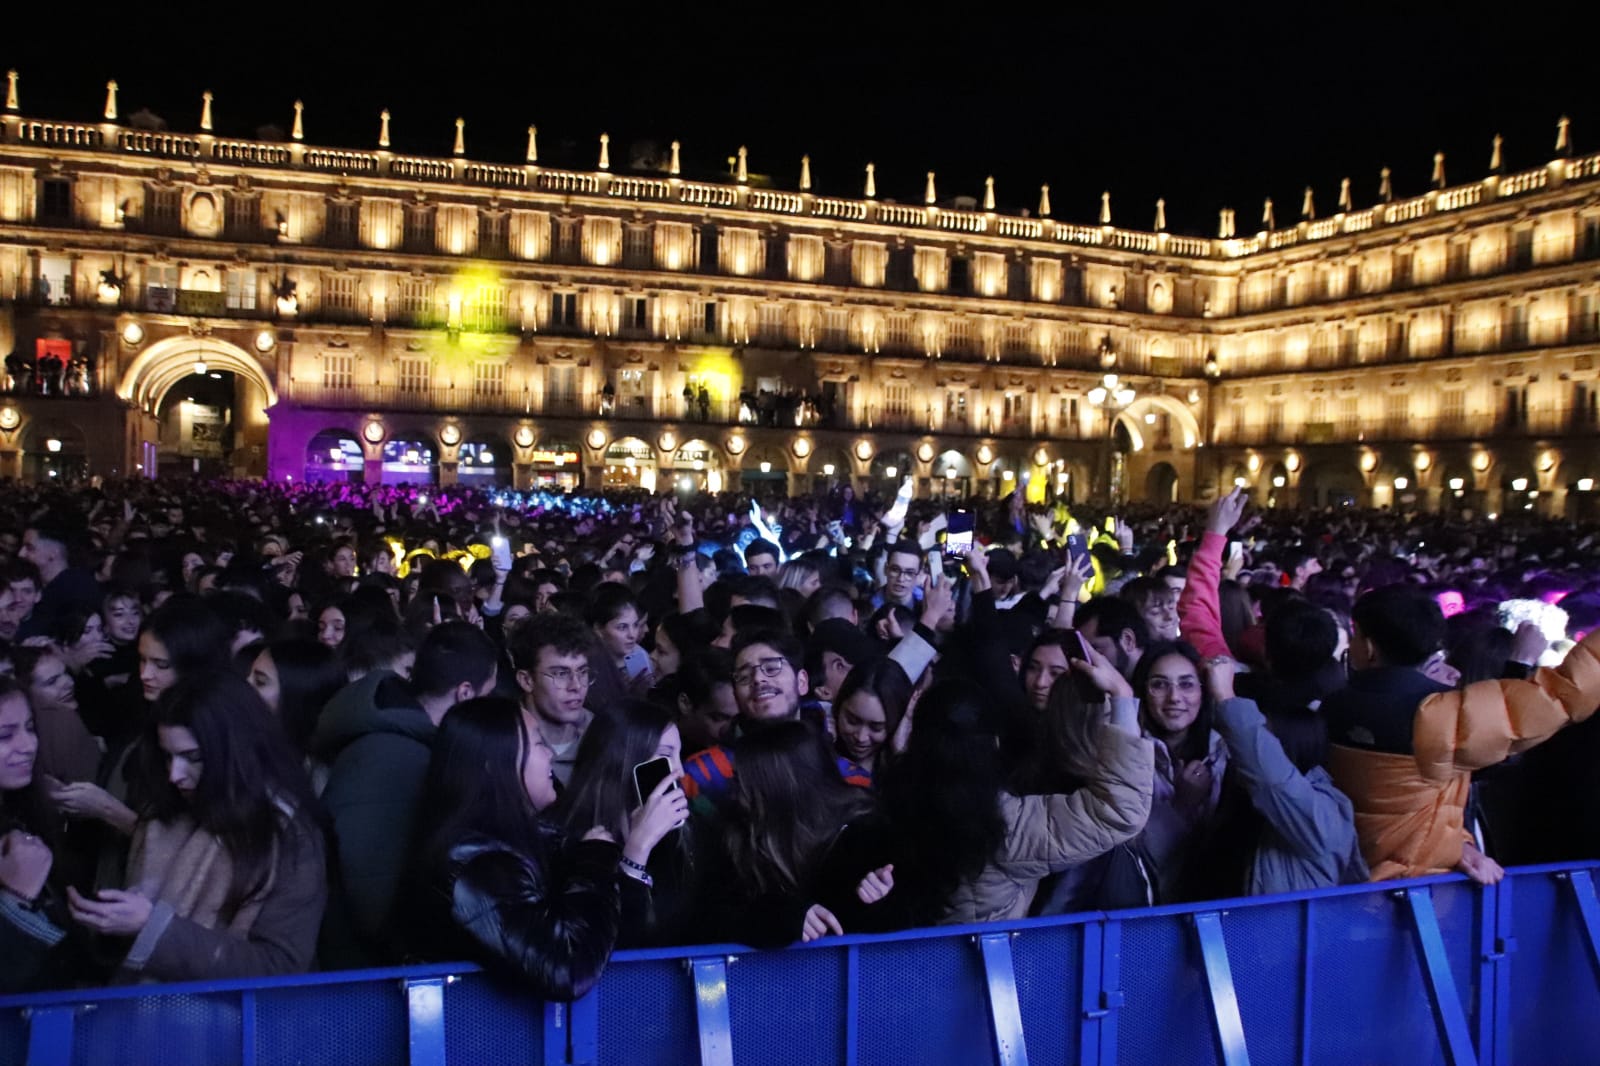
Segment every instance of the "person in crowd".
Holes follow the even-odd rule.
[[[60,847],[60,819],[37,768],[39,741],[27,695],[12,679],[0,677],[0,960],[0,994],[10,994],[60,985],[72,976],[66,944],[69,923],[63,883],[56,860]]]
[[[621,844],[621,923],[618,946],[625,947],[681,943],[691,924],[696,897],[695,865],[687,799],[682,790],[682,740],[671,710],[648,702],[629,699],[594,721],[581,742],[569,786],[561,797],[557,818],[572,835],[580,836],[598,825]],[[654,760],[664,760],[667,772],[644,794],[640,796],[637,773]]]
[[[587,993],[599,979],[617,940],[622,917],[618,881],[623,851],[606,829],[596,826],[575,837],[544,816],[558,800],[551,751],[516,702],[495,697],[462,701],[442,721],[428,768],[416,841],[407,930],[414,954],[441,961],[469,958],[545,1000],[571,1001]]]
[[[46,778],[62,784],[73,782],[95,782],[103,754],[97,739],[89,730],[80,716],[75,684],[63,658],[50,646],[23,646],[12,651],[13,676],[24,688],[33,711],[34,724],[38,737],[38,756],[36,770]]]
[[[1026,916],[1042,879],[1098,857],[1138,834],[1151,811],[1153,761],[1152,742],[1139,736],[1136,702],[1127,683],[1104,658],[1095,653],[1090,661],[1074,660],[1074,672],[1092,679],[1108,697],[1109,717],[1095,727],[1093,744],[1100,757],[1077,768],[1084,776],[1084,786],[1071,793],[1019,795],[1005,787],[1009,769],[999,747],[1007,716],[995,708],[994,693],[965,678],[938,681],[919,699],[906,752],[891,764],[881,786],[885,810],[895,828],[897,842],[891,893],[901,895],[896,909],[914,924],[954,923],[1011,919]]]
[[[425,776],[439,724],[455,704],[487,694],[494,688],[498,654],[492,642],[478,628],[458,620],[433,627],[419,647],[410,682],[377,671],[344,688],[332,699],[319,720],[312,741],[312,754],[329,769],[321,799],[335,829],[338,893],[333,897],[322,939],[322,958],[335,965],[356,966],[398,961],[401,953],[391,916],[407,858],[405,845],[415,825]]]
[[[644,616],[636,599],[625,584],[603,583],[595,588],[590,597],[586,620],[609,659],[622,676],[624,683],[634,687],[636,681],[647,687],[650,680],[651,657],[640,642],[644,624]]]
[[[744,547],[744,559],[746,572],[752,577],[776,578],[779,572],[781,552],[777,545],[768,540],[756,538]]]
[[[886,605],[898,605],[913,609],[921,591],[919,584],[923,574],[923,555],[917,544],[909,541],[899,541],[890,546],[883,560],[883,575],[880,590],[873,596],[872,607],[876,610]]]
[[[780,588],[794,590],[802,601],[806,600],[822,587],[823,579],[822,568],[816,559],[802,555],[790,559],[783,563],[776,576]]]
[[[1130,683],[1140,697],[1142,731],[1154,741],[1154,794],[1148,823],[1134,846],[1150,879],[1153,900],[1169,902],[1190,898],[1189,879],[1202,859],[1201,846],[1213,827],[1229,752],[1220,734],[1213,729],[1213,700],[1206,688],[1203,659],[1189,643],[1159,640],[1146,649]]]
[[[708,647],[684,658],[675,677],[678,683],[673,698],[685,751],[699,753],[727,740],[739,713],[734,682],[734,661],[731,653],[719,647]]]
[[[36,636],[48,636],[56,630],[65,616],[74,612],[92,612],[100,606],[101,592],[93,573],[73,565],[73,551],[79,547],[82,539],[67,520],[52,515],[36,518],[24,532],[19,558],[31,563],[38,568],[40,584],[38,600],[19,627],[17,637],[22,640]]]
[[[285,734],[293,746],[304,754],[309,754],[311,742],[319,717],[334,695],[349,682],[337,655],[324,644],[309,639],[292,637],[266,644],[251,659],[246,678],[271,712],[278,716]]]
[[[511,655],[521,696],[520,701],[529,729],[536,733],[551,753],[551,765],[556,776],[563,784],[570,779],[580,741],[595,716],[586,704],[595,675],[592,653],[596,643],[590,629],[577,619],[561,614],[535,616],[523,626],[512,646]]]
[[[847,779],[864,778],[871,782],[891,751],[891,741],[895,739],[911,705],[913,686],[903,667],[892,659],[881,657],[864,662],[850,670],[832,703],[833,732],[837,754],[850,762],[845,774]]]
[[[719,848],[712,851],[711,870],[706,873],[701,935],[768,948],[848,932],[872,932],[895,920],[882,898],[868,902],[858,895],[863,881],[878,870],[892,876],[891,833],[869,790],[851,787],[841,780],[825,739],[811,723],[788,719],[768,723],[739,742],[740,769],[732,788]]]
[[[1156,577],[1140,577],[1130,581],[1122,587],[1119,595],[1132,604],[1143,620],[1152,639],[1159,641],[1171,641],[1179,638],[1178,590],[1166,582]]]
[[[1096,596],[1076,609],[1072,623],[1096,651],[1110,660],[1124,677],[1130,679],[1152,637],[1143,617],[1131,603],[1119,596]]]
[[[310,970],[327,893],[323,830],[300,760],[247,682],[221,671],[183,681],[158,700],[142,755],[152,779],[163,780],[140,815],[128,861],[128,887],[83,894],[68,886],[68,905],[73,921],[104,938],[132,938],[118,971],[121,980],[206,980],[299,973]]]

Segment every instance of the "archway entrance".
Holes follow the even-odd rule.
[[[160,420],[158,467],[161,471],[249,477],[265,476],[268,414],[278,398],[269,373],[256,358],[239,347],[212,337],[179,336],[152,343],[130,363],[117,386],[118,396]]]
[[[613,442],[606,450],[603,488],[642,488],[648,491],[655,490],[657,465],[655,449],[637,437],[626,437]]]
[[[1152,502],[1169,503],[1177,501],[1179,475],[1175,468],[1168,462],[1158,462],[1151,467],[1147,474],[1145,486],[1147,499]]]
[[[31,423],[23,437],[23,478],[34,483],[51,482],[61,484],[85,481],[89,475],[87,444],[82,428],[63,420],[43,420]]]
[[[382,480],[384,484],[435,484],[438,479],[437,454],[432,442],[419,436],[401,436],[387,441],[384,445],[382,455]]]
[[[971,494],[973,469],[970,462],[965,455],[954,449],[949,449],[940,454],[934,462],[928,490],[930,495],[935,498],[964,499]]]
[[[1359,505],[1366,496],[1366,483],[1360,472],[1352,465],[1340,462],[1323,462],[1308,467],[1301,479],[1301,498],[1305,504],[1315,507],[1349,507]]]
[[[365,466],[363,448],[352,432],[338,429],[328,429],[318,433],[307,445],[304,479],[307,483],[362,483]]]
[[[473,487],[490,488],[510,486],[513,482],[512,451],[507,440],[486,436],[478,436],[462,443],[458,450],[457,478],[460,484]]]
[[[721,491],[724,484],[720,451],[708,441],[696,439],[686,442],[679,447],[673,457],[675,487],[681,491]]]

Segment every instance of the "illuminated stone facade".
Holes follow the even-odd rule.
[[[0,351],[11,351],[0,423],[0,475],[152,474],[202,438],[237,473],[251,476],[581,484],[666,483],[805,489],[837,481],[882,487],[909,472],[923,493],[1008,490],[1019,480],[1078,499],[1114,486],[1129,499],[1203,498],[1242,479],[1262,501],[1578,509],[1592,488],[1600,309],[1600,156],[1572,158],[1560,147],[1548,167],[1447,186],[1440,161],[1432,192],[1356,209],[1345,186],[1337,213],[1318,218],[1308,195],[1299,223],[1238,238],[1230,211],[1216,239],[1178,236],[1114,226],[1108,196],[1095,225],[1051,219],[1047,189],[1031,217],[996,213],[991,185],[982,203],[940,201],[931,174],[924,205],[878,200],[869,169],[861,199],[813,195],[807,162],[794,192],[749,176],[743,153],[725,183],[683,180],[673,157],[657,173],[614,173],[604,137],[590,172],[540,166],[533,130],[523,165],[471,162],[459,125],[456,156],[423,159],[380,148],[362,151],[214,137],[207,108],[198,133],[151,132],[118,122],[113,91],[102,123],[27,119],[13,94],[0,121]],[[178,396],[217,374],[234,388],[221,430],[188,413]],[[1108,370],[1133,397],[1112,411],[1090,398]]]

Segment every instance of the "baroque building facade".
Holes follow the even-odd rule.
[[[188,469],[281,479],[350,479],[517,486],[888,487],[909,474],[923,494],[1005,493],[1024,481],[1031,496],[1197,499],[1239,483],[1266,503],[1587,513],[1600,468],[1591,446],[1600,416],[1600,156],[1572,157],[1564,121],[1551,162],[1532,171],[1489,175],[1451,186],[1437,158],[1432,190],[1396,201],[1384,177],[1376,204],[1357,208],[1345,182],[1335,213],[1318,218],[1309,189],[1297,224],[1277,227],[1269,201],[1258,233],[1240,236],[1228,210],[1214,239],[1166,233],[1160,205],[1151,231],[1114,226],[1108,195],[1095,225],[1052,219],[1046,186],[1036,213],[998,213],[991,182],[982,201],[940,200],[932,173],[921,205],[878,199],[870,166],[860,198],[815,195],[806,160],[795,192],[750,175],[742,149],[724,182],[683,179],[676,144],[658,172],[616,173],[603,135],[592,171],[541,166],[533,128],[522,165],[471,161],[459,122],[454,156],[430,159],[390,151],[386,113],[375,150],[313,147],[304,140],[301,108],[285,141],[215,136],[208,93],[196,134],[120,120],[113,85],[98,123],[26,118],[13,73],[0,123],[0,353],[7,353],[0,409],[0,477],[126,476]]]

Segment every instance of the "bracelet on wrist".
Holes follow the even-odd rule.
[[[635,862],[624,854],[619,857],[621,863],[625,868],[642,873],[648,873],[646,865]]]

